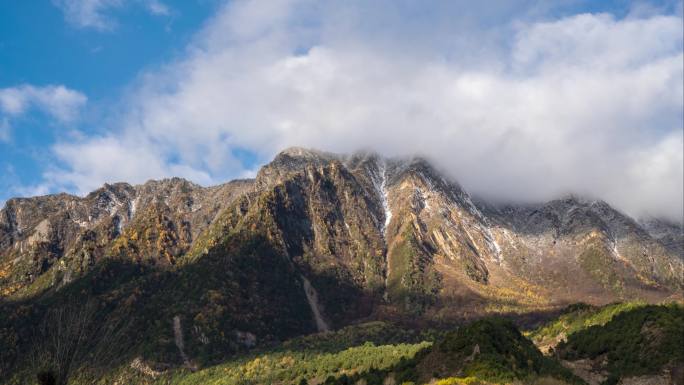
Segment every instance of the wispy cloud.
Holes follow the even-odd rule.
[[[168,6],[159,0],[53,0],[54,4],[61,9],[64,14],[66,20],[73,25],[80,28],[91,28],[102,31],[111,30],[116,26],[116,21],[109,13],[113,10],[117,9],[130,5],[142,5],[149,12],[154,15],[166,16],[170,14],[170,10]]]
[[[266,2],[237,1],[226,4],[188,48],[188,56],[155,73],[148,73],[125,103],[127,111],[106,134],[61,142],[54,149],[66,168],[52,172],[49,178],[77,186],[83,193],[108,180],[142,181],[148,178],[177,174],[207,184],[243,174],[245,167],[232,153],[237,149],[252,151],[263,161],[287,145],[302,145],[343,152],[372,147],[386,154],[423,153],[474,192],[494,199],[543,200],[571,191],[600,197],[633,214],[651,213],[682,220],[682,139],[683,88],[682,15],[655,12],[631,14],[622,19],[610,14],[583,14],[556,16],[533,1],[501,1],[477,5],[464,1],[411,4],[404,2],[323,2],[278,0]]]
[[[0,88],[0,116],[5,127],[9,127],[9,118],[19,116],[25,113],[30,108],[36,108],[46,113],[61,123],[67,123],[74,120],[77,116],[80,110],[87,100],[86,96],[79,92],[68,88],[62,85],[52,85],[41,87],[25,84],[14,87]]]
[[[7,164],[3,164],[0,173],[0,187],[10,194],[9,197],[28,197],[49,194],[51,188],[55,185],[47,180],[33,184],[26,184],[22,183],[22,179],[12,165]],[[0,199],[0,208],[4,207],[5,203],[5,199]]]
[[[167,16],[170,14],[170,10],[168,6],[158,0],[147,0],[149,1],[145,1],[145,4],[150,13],[157,15]]]

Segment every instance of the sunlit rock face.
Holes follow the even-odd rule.
[[[235,253],[249,254],[255,263],[266,263],[276,255],[281,276],[266,286],[253,288],[268,307],[270,290],[289,290],[307,310],[305,329],[334,328],[363,317],[393,317],[444,322],[485,313],[533,310],[573,301],[603,303],[621,299],[639,298],[653,301],[677,295],[682,287],[681,227],[655,219],[638,222],[603,203],[574,196],[534,205],[500,204],[474,199],[455,181],[448,179],[423,158],[385,158],[370,152],[341,155],[293,147],[282,152],[260,170],[255,180],[240,180],[206,188],[178,178],[150,182],[135,186],[123,183],[106,185],[83,198],[64,194],[9,200],[0,214],[0,289],[6,298],[30,298],[41,293],[60,290],[105,261],[116,260],[143,267],[147,271],[175,271],[221,259],[233,261]],[[241,265],[226,264],[225,278],[241,288],[249,288],[257,273]],[[209,279],[202,291],[212,290]]]
[[[172,264],[187,251],[194,239],[211,221],[218,211],[242,193],[252,187],[252,181],[236,181],[209,188],[204,188],[179,178],[150,182],[135,187],[125,183],[108,184],[82,198],[65,194],[28,198],[10,199],[0,214],[0,288],[4,295],[24,296],[53,287],[57,287],[88,271],[90,267],[104,258],[117,257],[157,264]]]

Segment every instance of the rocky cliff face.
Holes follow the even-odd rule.
[[[295,148],[284,151],[260,170],[255,180],[240,180],[207,189],[177,178],[133,186],[123,183],[106,185],[83,198],[64,194],[9,200],[0,214],[0,291],[5,302],[31,303],[50,296],[67,300],[64,293],[97,282],[99,290],[90,294],[105,297],[111,306],[130,306],[132,312],[159,312],[153,316],[167,320],[182,318],[188,356],[239,348],[239,336],[250,332],[258,341],[343,325],[361,318],[400,318],[442,323],[491,312],[529,311],[578,300],[599,303],[630,298],[656,300],[678,295],[684,285],[680,227],[655,220],[641,224],[601,202],[572,197],[534,205],[503,205],[471,199],[468,193],[421,158],[387,159],[371,153],[340,155]],[[171,328],[163,323],[145,329],[167,343],[173,352]],[[127,268],[112,271],[114,265]]]
[[[194,239],[211,221],[220,209],[228,205],[238,196],[252,188],[252,181],[235,181],[217,187],[204,188],[178,178],[161,181],[151,181],[141,186],[132,186],[126,183],[108,184],[82,198],[65,194],[30,198],[10,199],[0,214],[0,286],[3,296],[18,296],[31,295],[42,290],[60,287],[86,271],[104,257],[118,256],[138,261],[144,260],[156,264],[171,264],[188,250]]]
[[[522,206],[493,206],[482,202],[481,207],[495,225],[498,238],[508,238],[510,242],[505,242],[508,265],[515,274],[524,277],[529,281],[553,290],[557,298],[598,302],[604,299],[641,298],[652,299],[669,290],[676,291],[682,284],[682,266],[676,253],[668,249],[662,241],[653,237],[635,221],[601,201],[591,201],[571,196],[542,204]]]

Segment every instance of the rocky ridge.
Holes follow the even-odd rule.
[[[504,279],[531,293],[520,301],[538,296],[556,300],[568,300],[588,294],[597,300],[656,295],[682,284],[681,226],[656,219],[638,222],[600,201],[592,201],[572,196],[537,205],[497,205],[482,201],[475,202],[457,183],[447,180],[423,158],[385,159],[376,154],[360,152],[348,156],[290,147],[261,169],[255,180],[241,180],[207,188],[176,178],[133,186],[125,183],[107,184],[83,198],[63,194],[9,200],[0,214],[0,287],[4,295],[19,295],[42,279],[41,289],[63,285],[107,255],[158,265],[175,265],[195,248],[203,233],[211,234],[212,223],[238,199],[255,201],[267,195],[284,205],[271,212],[286,252],[302,271],[326,269],[331,266],[364,291],[382,295],[387,303],[404,301],[408,308],[427,308],[438,299],[467,297],[469,290],[481,295]],[[241,210],[255,210],[252,202],[241,202]]]
[[[345,156],[292,147],[280,153],[251,180],[240,180],[213,187],[204,187],[176,178],[134,186],[124,183],[106,185],[82,198],[65,194],[9,200],[0,213],[0,290],[5,307],[49,301],[68,301],[86,292],[115,308],[124,307],[137,316],[148,343],[171,356],[177,354],[170,320],[181,319],[188,357],[208,357],[240,348],[244,334],[259,342],[338,327],[364,319],[392,319],[439,324],[488,314],[545,310],[578,300],[599,304],[625,299],[640,299],[653,302],[681,296],[684,267],[676,231],[654,220],[642,224],[601,202],[573,196],[534,205],[504,205],[473,199],[457,182],[447,179],[424,158],[386,158],[365,151]],[[142,321],[151,313],[161,321],[151,324]],[[21,337],[21,329],[10,328],[9,336]]]

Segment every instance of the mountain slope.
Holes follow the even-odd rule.
[[[63,194],[10,200],[0,214],[0,285],[3,295],[17,298],[60,287],[88,271],[98,260],[114,256],[137,263],[171,267],[205,255],[238,224],[266,231],[275,248],[285,253],[304,281],[308,281],[332,317],[342,324],[379,305],[390,304],[386,311],[413,314],[446,307],[441,317],[451,318],[449,304],[481,304],[514,310],[518,305],[528,307],[580,300],[599,303],[621,299],[640,298],[651,300],[666,297],[682,287],[683,266],[673,239],[677,232],[653,219],[646,228],[603,202],[570,197],[536,205],[500,205],[478,201],[476,205],[458,184],[448,181],[423,158],[385,159],[373,153],[358,153],[347,156],[294,148],[285,150],[259,171],[256,180],[237,181],[206,189],[178,178],[136,186],[125,184],[107,185],[83,198]]]
[[[556,291],[556,296],[572,302],[581,300],[599,303],[601,299],[616,299],[634,298],[655,299],[666,287],[676,291],[682,284],[682,266],[677,255],[671,252],[632,219],[612,208],[603,201],[593,201],[572,196],[542,204],[522,206],[498,206],[482,203],[483,209],[496,225],[498,238],[509,238],[507,253],[511,269],[520,275],[525,275],[531,281]]]
[[[106,314],[126,314],[140,334],[131,340],[128,357],[162,365],[202,365],[251,346],[316,331],[331,330],[362,319],[397,319],[406,323],[443,325],[491,313],[544,311],[578,299],[599,304],[621,299],[657,300],[681,297],[683,260],[649,230],[602,202],[571,197],[536,205],[501,205],[472,200],[467,192],[421,158],[384,158],[372,153],[340,155],[293,147],[280,153],[252,179],[205,188],[177,178],[134,186],[123,183],[107,185],[82,198],[64,194],[9,200],[0,213],[0,287],[3,315],[0,319],[0,338],[21,348],[31,348],[31,326],[46,318],[47,309],[89,299],[99,304]],[[5,371],[27,364],[11,351],[3,362]]]
[[[4,295],[22,296],[63,285],[86,271],[105,256],[120,254],[132,259],[147,259],[155,263],[168,264],[184,253],[200,231],[204,229],[220,209],[251,187],[252,181],[236,181],[210,188],[202,188],[180,178],[161,181],[152,181],[140,186],[132,186],[125,183],[106,185],[82,198],[65,194],[32,198],[10,199],[0,213],[0,289]]]

